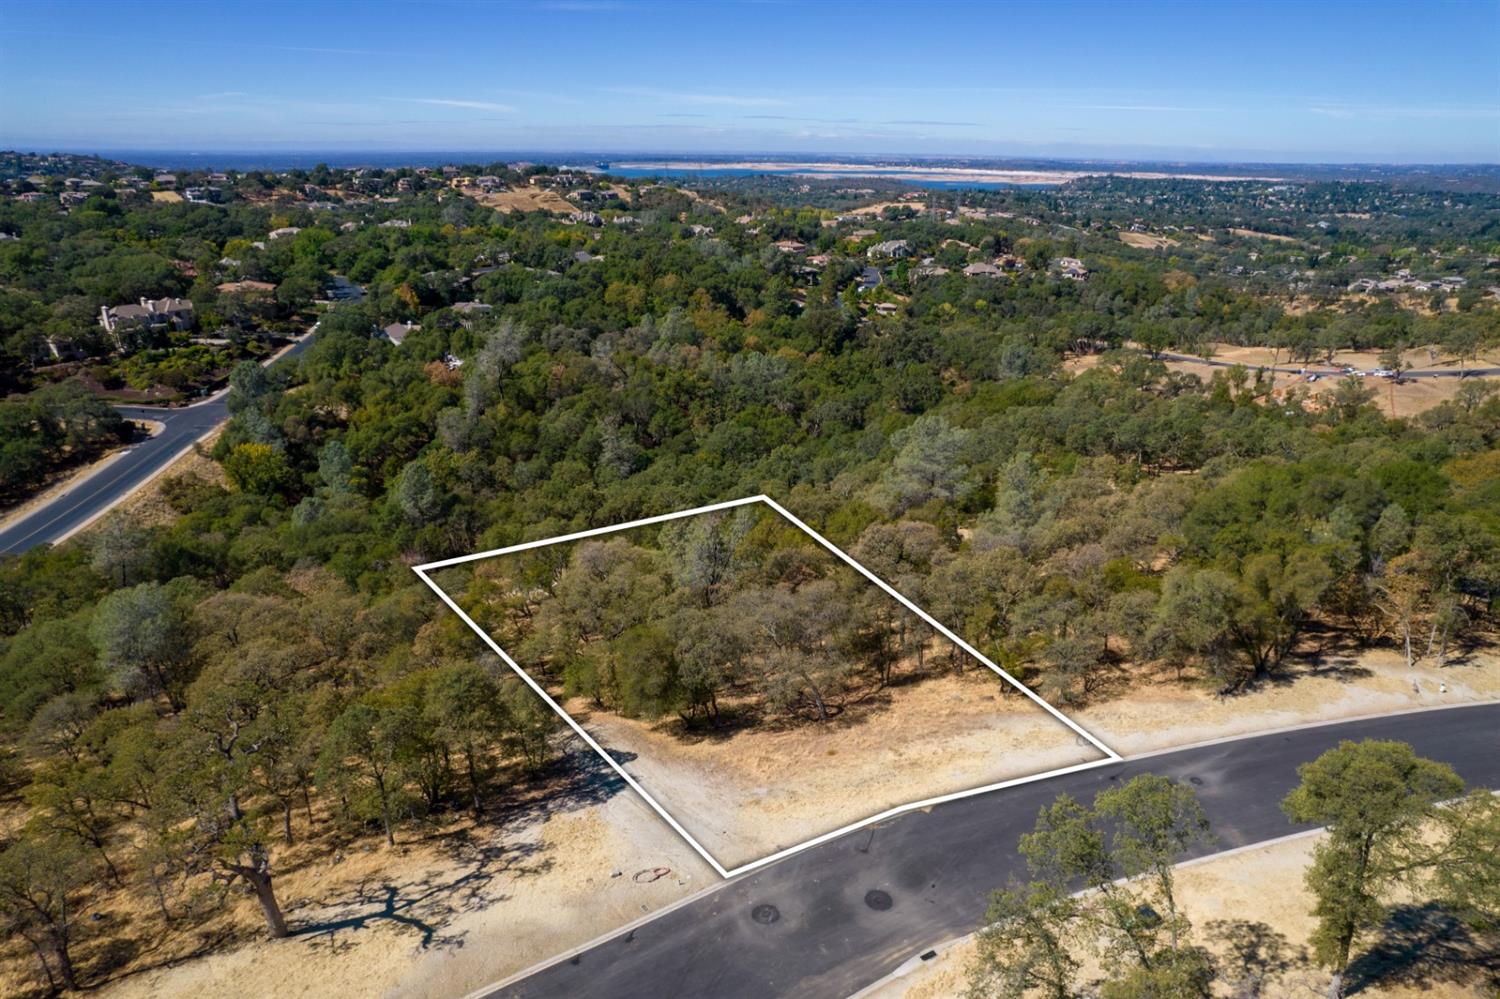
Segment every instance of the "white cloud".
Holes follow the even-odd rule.
[[[515,108],[509,105],[494,102],[465,99],[427,98],[403,97],[386,97],[382,100],[394,102],[419,104],[433,106],[446,107],[506,113],[514,112]]]
[[[1312,106],[1307,109],[1312,114],[1339,119],[1370,118],[1447,119],[1466,118],[1500,118],[1500,107],[1494,106],[1373,106],[1324,104]]]
[[[764,96],[672,91],[640,87],[603,88],[608,92],[633,97],[688,104],[737,107],[785,107],[790,103],[783,99]]]

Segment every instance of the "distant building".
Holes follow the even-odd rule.
[[[1060,257],[1054,263],[1063,278],[1076,281],[1083,281],[1088,275],[1088,270],[1079,259],[1070,257]]]
[[[285,237],[289,237],[297,235],[302,230],[298,227],[292,226],[288,226],[269,231],[267,238],[269,240],[274,240]]]
[[[100,322],[105,331],[118,338],[121,333],[135,329],[161,329],[169,326],[182,330],[192,326],[196,317],[193,303],[187,299],[173,298],[151,299],[141,298],[138,304],[101,307]]]
[[[177,183],[177,175],[170,173],[158,173],[154,175],[152,183],[161,190],[175,190]]]
[[[381,332],[381,336],[396,346],[400,346],[410,333],[420,329],[419,324],[398,322],[388,325]]]
[[[998,277],[1003,276],[1003,271],[996,265],[986,262],[976,262],[964,267],[963,272],[966,277]]]
[[[771,245],[784,253],[793,254],[799,254],[804,252],[807,248],[806,244],[796,240],[787,239],[774,242]]]
[[[911,255],[911,249],[907,240],[887,240],[871,246],[867,251],[867,257],[871,259],[888,258],[901,258]]]

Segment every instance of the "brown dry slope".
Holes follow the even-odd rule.
[[[590,794],[573,785],[557,807],[522,813],[521,817],[386,849],[370,840],[333,857],[322,857],[277,880],[295,934],[283,942],[260,939],[249,900],[238,906],[243,943],[202,957],[139,973],[98,990],[112,999],[220,999],[259,995],[286,997],[398,996],[459,997],[719,882],[718,876],[635,795],[603,775],[584,746],[574,744]],[[0,975],[0,995],[19,984]]]
[[[580,703],[569,706],[576,719],[613,753],[624,751],[627,771],[726,868],[734,868],[898,806],[1100,759],[1103,754],[1030,701],[1009,689],[993,672],[977,666],[961,674],[935,676],[886,688],[877,703],[858,706],[827,723],[807,722],[779,729],[752,729],[684,739],[673,722],[652,725],[603,712],[588,713]]]

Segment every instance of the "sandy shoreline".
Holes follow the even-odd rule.
[[[793,176],[814,177],[881,177],[889,179],[1034,185],[1059,184],[1089,176],[1111,176],[1148,180],[1174,179],[1212,181],[1281,180],[1277,177],[1246,175],[1224,175],[1193,173],[1171,173],[1156,171],[1124,171],[1109,169],[1018,169],[837,163],[829,162],[788,162],[766,161],[697,162],[643,160],[615,163],[614,168],[708,173],[725,170],[764,170]]]

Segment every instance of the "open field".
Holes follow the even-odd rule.
[[[1147,249],[1161,249],[1177,245],[1175,240],[1165,237],[1142,232],[1133,232],[1123,231],[1117,234],[1121,242],[1133,247]]]
[[[577,206],[572,204],[552,190],[544,188],[523,187],[483,194],[478,188],[463,191],[486,206],[502,211],[546,211],[566,214],[578,210]]]
[[[182,203],[184,200],[180,194],[174,191],[152,191],[151,196],[153,201],[161,203]]]
[[[1324,995],[1330,976],[1310,960],[1306,944],[1315,925],[1310,913],[1313,902],[1302,881],[1319,836],[1308,835],[1180,866],[1176,886],[1180,904],[1193,923],[1196,938],[1224,962],[1226,981],[1217,982],[1216,996],[1244,995],[1233,991],[1235,981],[1263,975],[1261,995],[1295,997]],[[1470,954],[1478,945],[1463,930],[1450,930],[1451,937],[1415,953],[1401,945],[1414,929],[1412,912],[1395,915],[1381,930],[1387,943],[1378,957],[1354,963],[1349,984],[1367,999],[1427,999],[1494,996],[1493,984],[1486,984],[1484,972],[1451,960],[1454,954]],[[861,994],[861,999],[963,999],[967,989],[967,967],[977,952],[972,937],[943,948],[936,958]],[[1251,939],[1259,943],[1257,962],[1236,961],[1234,957]],[[1082,967],[1082,979],[1104,980],[1107,972],[1093,959]]]
[[[1292,244],[1302,242],[1294,237],[1257,231],[1243,228],[1229,228],[1229,232],[1237,236],[1244,238],[1262,239],[1272,241]]]
[[[1456,378],[1407,378],[1398,383],[1385,379],[1370,379],[1369,384],[1377,393],[1375,402],[1384,414],[1404,418],[1416,415],[1455,398],[1463,381]],[[1274,354],[1269,348],[1217,345],[1211,360],[1254,365],[1294,366],[1283,351]],[[1276,391],[1280,394],[1294,387],[1307,391],[1315,398],[1336,391],[1338,376],[1321,375],[1315,382],[1300,374],[1277,373],[1275,380]],[[1414,368],[1425,370],[1458,370],[1458,363],[1435,350],[1417,348],[1405,352],[1405,360]],[[1341,351],[1334,355],[1334,366],[1350,365],[1362,371],[1379,367],[1379,355],[1371,352]],[[1165,366],[1172,371],[1195,375],[1206,382],[1214,373],[1225,369],[1190,361],[1164,360]],[[1074,356],[1064,363],[1064,369],[1077,373],[1094,368],[1102,359],[1100,355]],[[1500,362],[1490,351],[1469,366],[1494,366]],[[1328,366],[1321,360],[1310,367],[1317,371],[1326,371]]]

